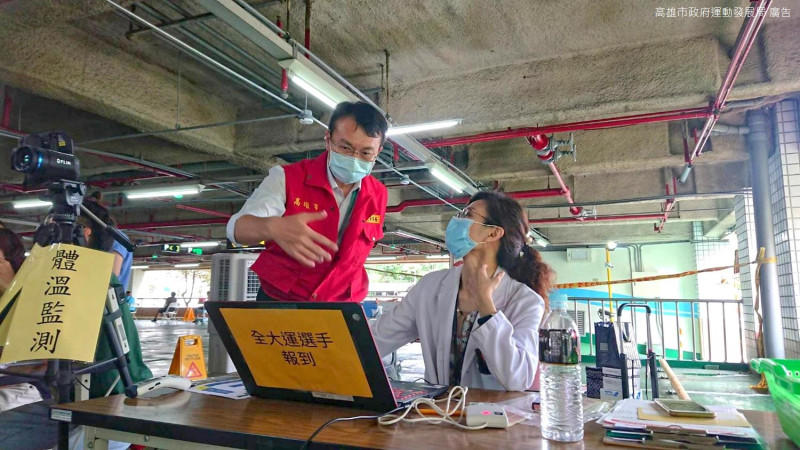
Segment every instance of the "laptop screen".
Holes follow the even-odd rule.
[[[309,309],[257,309],[228,308],[221,306],[219,310],[231,333],[256,384],[261,387],[277,388],[319,392],[355,397],[373,397],[368,380],[341,310]]]

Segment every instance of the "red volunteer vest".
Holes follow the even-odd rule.
[[[386,187],[372,176],[367,176],[362,181],[339,247],[331,262],[319,263],[313,268],[305,267],[291,257],[273,242],[269,243],[251,268],[260,278],[264,292],[271,297],[283,301],[362,301],[368,293],[368,279],[364,264],[371,250],[383,236],[383,227],[387,198]],[[326,219],[308,224],[311,228],[336,243],[338,235],[339,210],[328,178],[327,151],[319,157],[284,166],[286,185],[286,210],[283,216],[326,210],[328,214]],[[342,204],[342,214],[346,212],[347,204]]]

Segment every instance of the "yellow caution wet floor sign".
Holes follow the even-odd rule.
[[[178,375],[194,380],[204,379],[207,378],[207,373],[203,353],[201,337],[197,335],[187,335],[179,338],[169,371],[169,374]]]

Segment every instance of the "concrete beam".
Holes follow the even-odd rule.
[[[136,57],[64,23],[45,27],[33,27],[13,16],[0,10],[0,47],[7,49],[0,54],[0,78],[13,86],[57,100],[76,108],[102,116],[139,130],[149,131],[175,127],[176,118],[177,76],[171,72],[156,65],[144,63]],[[180,120],[185,126],[233,120],[236,113],[235,107],[216,95],[184,79],[181,88]],[[233,151],[235,135],[233,127],[224,127],[171,134],[164,136],[166,140],[208,153],[229,154]]]

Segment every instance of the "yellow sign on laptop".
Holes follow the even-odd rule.
[[[447,386],[432,385],[388,380],[362,308],[359,303],[319,302],[206,302],[204,305],[249,394],[256,397],[333,404],[382,411],[390,411],[419,397],[432,397],[447,391]]]
[[[350,334],[341,312],[336,310],[260,309],[243,309],[223,308],[221,312],[255,380],[258,385],[289,389],[300,389],[349,396],[371,397],[372,393],[363,370],[354,370],[362,367]]]

